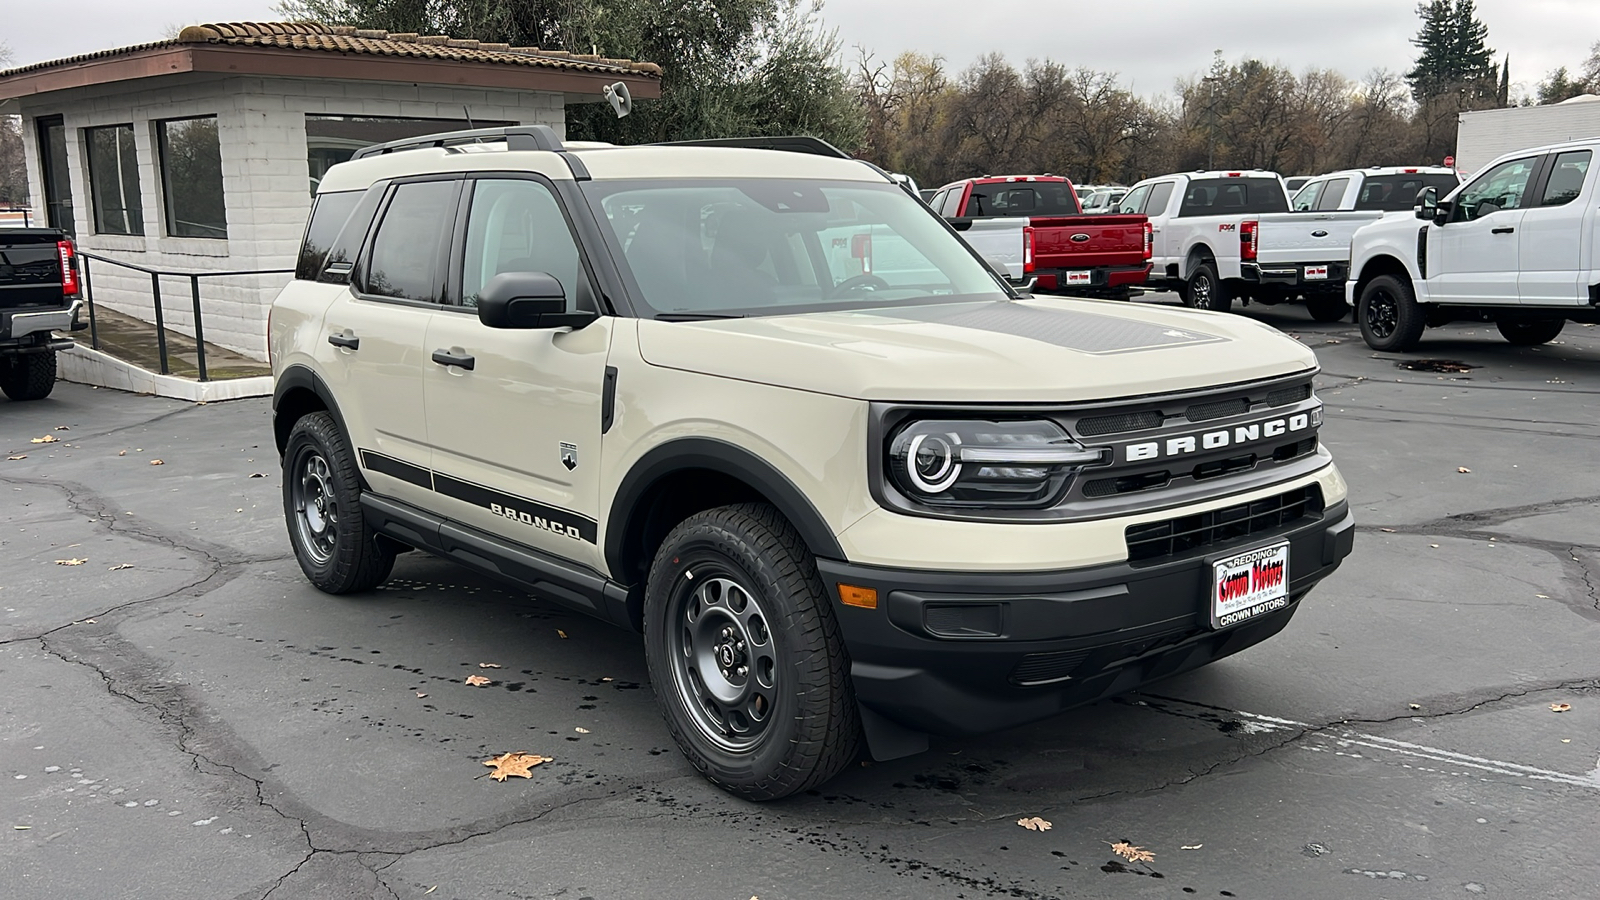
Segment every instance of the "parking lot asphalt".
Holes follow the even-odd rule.
[[[197,405],[62,384],[48,401],[0,405],[0,451],[0,517],[0,897],[35,898],[793,898],[1168,897],[1325,898],[1594,897],[1600,874],[1600,414],[1600,329],[1573,325],[1551,346],[1512,348],[1489,325],[1431,329],[1413,354],[1373,353],[1350,324],[1316,325],[1297,307],[1244,311],[1299,337],[1321,357],[1326,441],[1350,483],[1359,529],[1354,555],[1311,595],[1283,634],[1216,665],[1037,724],[984,738],[938,739],[922,756],[856,767],[811,794],[760,806],[731,798],[697,777],[677,752],[654,705],[638,638],[416,554],[402,555],[390,583],[370,595],[334,598],[310,588],[289,553],[267,400]],[[489,780],[481,760],[509,750],[553,756],[528,779]],[[1119,840],[1149,849],[1155,859],[1133,864],[1112,854]],[[1035,815],[1054,825],[1040,832],[1016,824]]]

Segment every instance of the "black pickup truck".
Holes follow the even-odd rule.
[[[27,228],[0,230],[0,390],[13,401],[34,400],[49,396],[56,378],[56,351],[72,347],[72,340],[56,336],[55,331],[77,331],[87,326],[79,321],[79,284],[75,245],[65,233],[52,229]]]

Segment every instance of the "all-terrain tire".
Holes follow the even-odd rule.
[[[52,392],[57,376],[57,365],[55,351],[21,354],[0,359],[0,390],[13,401],[31,401],[45,398]]]
[[[1417,301],[1409,281],[1393,275],[1383,275],[1375,278],[1363,287],[1358,301],[1357,316],[1363,338],[1370,347],[1378,351],[1403,352],[1413,349],[1419,341],[1426,326],[1427,313]]]
[[[655,555],[645,588],[644,641],[652,685],[672,735],[691,764],[714,784],[750,800],[774,800],[818,785],[833,777],[856,757],[861,729],[847,655],[829,598],[808,548],[793,527],[770,504],[748,503],[705,510],[684,520],[669,533]]]
[[[1532,346],[1548,343],[1561,333],[1566,323],[1565,319],[1549,319],[1545,320],[1504,320],[1497,322],[1497,327],[1501,334],[1509,343],[1519,346]]]
[[[1223,312],[1231,311],[1233,299],[1231,289],[1219,278],[1214,264],[1208,260],[1196,266],[1189,278],[1187,285],[1188,304],[1195,308]]]
[[[353,453],[333,417],[324,411],[302,416],[291,429],[283,459],[283,493],[286,522],[295,556],[308,580],[317,588],[332,595],[369,591],[388,578],[396,556],[394,545],[380,540],[364,519],[360,502],[361,481]]]
[[[1336,294],[1314,294],[1306,297],[1306,305],[1309,313],[1314,321],[1321,323],[1334,323],[1342,320],[1350,313],[1351,308],[1342,295]]]

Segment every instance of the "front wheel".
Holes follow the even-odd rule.
[[[678,524],[664,540],[653,561],[646,586],[644,628],[646,654],[652,684],[671,732],[686,757],[708,780],[728,791],[753,800],[777,799],[812,787],[833,777],[854,758],[860,735],[859,715],[849,678],[849,664],[835,617],[812,557],[800,537],[775,509],[765,504],[742,504],[703,511]]]
[[[1504,320],[1497,322],[1498,330],[1509,343],[1519,346],[1532,346],[1546,343],[1552,340],[1562,332],[1566,323],[1565,319],[1551,319],[1547,320]]]
[[[57,378],[57,364],[54,350],[40,353],[30,353],[0,358],[0,390],[12,401],[27,401],[43,399],[51,393]]]
[[[1359,296],[1357,318],[1365,341],[1373,350],[1403,352],[1415,348],[1426,326],[1426,313],[1416,301],[1411,286],[1407,281],[1392,275],[1384,275],[1375,278],[1365,285]]]
[[[1314,321],[1321,323],[1333,323],[1342,320],[1350,311],[1350,307],[1342,295],[1332,294],[1314,294],[1307,298],[1306,303],[1307,309]]]
[[[1218,312],[1228,312],[1232,305],[1231,292],[1218,276],[1213,264],[1206,262],[1197,266],[1190,276],[1188,283],[1188,305],[1198,309],[1212,310]]]
[[[360,480],[354,457],[335,420],[327,412],[315,412],[298,419],[291,431],[283,458],[283,497],[289,534],[294,553],[306,577],[317,588],[332,595],[367,591],[382,583],[391,572],[396,555],[393,546],[380,541],[364,519],[360,503]]]

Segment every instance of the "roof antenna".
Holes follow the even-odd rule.
[[[470,114],[470,110],[466,104],[463,104],[463,110],[470,130],[475,130],[475,125]]]

